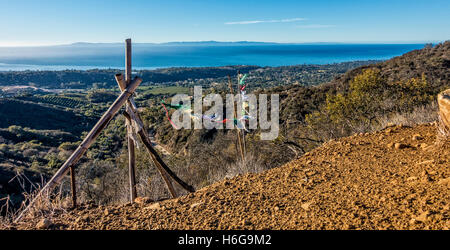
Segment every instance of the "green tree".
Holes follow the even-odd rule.
[[[329,137],[338,137],[346,135],[353,131],[357,130],[357,127],[365,127],[370,126],[377,114],[384,94],[385,82],[382,78],[378,69],[370,69],[365,70],[350,81],[349,87],[347,92],[332,95],[328,94],[325,105],[321,107],[319,111],[316,111],[311,114],[306,115],[306,121],[309,126],[316,130],[326,130],[330,132]]]

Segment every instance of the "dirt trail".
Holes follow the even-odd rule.
[[[375,133],[354,136],[332,141],[283,166],[258,174],[249,174],[220,182],[183,197],[156,203],[145,203],[112,207],[104,207],[86,206],[51,219],[53,224],[50,228],[57,229],[450,229],[450,147],[449,143],[440,147],[432,146],[435,140],[436,125],[427,124],[411,128],[399,126],[387,128]],[[41,218],[33,218],[15,226],[20,229],[34,229]]]
[[[150,138],[152,145],[157,151],[162,153],[164,155],[169,156],[172,154],[165,148],[167,147],[159,143],[155,140],[152,138]]]

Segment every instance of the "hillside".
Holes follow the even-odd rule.
[[[331,139],[350,135],[357,132],[369,132],[379,130],[390,122],[408,122],[412,124],[432,121],[436,119],[436,94],[450,86],[449,67],[450,40],[441,44],[413,51],[386,61],[358,67],[338,76],[329,82],[314,86],[307,86],[288,84],[275,87],[255,90],[254,93],[280,94],[280,137],[275,141],[258,141],[258,130],[247,133],[249,153],[266,169],[279,166]],[[224,150],[232,147],[234,131],[183,130],[175,131],[167,121],[161,123],[165,114],[158,110],[148,109],[148,124],[156,133],[156,139],[178,155],[196,166],[196,172],[210,171],[222,167],[222,162],[228,162],[236,158],[232,150]],[[351,96],[350,86],[353,81],[359,91],[354,99],[348,98],[338,99],[337,95]],[[250,72],[249,79],[257,80],[265,77],[255,72]],[[290,72],[289,67],[284,67],[282,71]],[[249,80],[249,87],[254,83]],[[285,77],[290,75],[282,73]]]
[[[143,79],[151,79],[150,75],[171,79],[156,86],[141,86],[136,97],[144,121],[155,142],[167,151],[163,158],[179,177],[199,189],[237,174],[254,173],[281,166],[332,139],[349,136],[356,133],[378,131],[390,123],[403,123],[408,125],[435,121],[437,117],[435,101],[437,92],[449,87],[448,60],[450,41],[431,47],[427,47],[381,63],[359,67],[353,70],[346,71],[364,62],[357,62],[329,65],[305,65],[248,69],[248,92],[280,94],[280,136],[274,141],[260,141],[258,129],[246,134],[246,164],[240,163],[236,148],[236,132],[231,130],[173,130],[160,103],[161,99],[168,101],[172,94],[182,91],[189,92],[191,87],[198,84],[208,88],[205,93],[213,92],[223,94],[228,93],[226,74],[235,73],[236,69],[244,70],[245,66],[214,68],[175,68],[166,70],[142,71]],[[29,122],[22,114],[21,127],[10,125],[6,115],[2,120],[6,128],[0,128],[0,167],[12,177],[17,170],[29,169],[36,174],[44,173],[44,180],[57,170],[74,149],[83,135],[79,127],[88,125],[79,123],[79,114],[93,122],[103,112],[116,94],[112,89],[94,89],[86,92],[19,96],[6,99],[34,105],[22,105],[21,113],[26,115],[26,109],[37,105],[45,107],[45,112],[36,113],[37,118]],[[119,115],[100,136],[77,167],[79,197],[80,201],[91,201],[99,205],[120,204],[127,201],[127,165],[128,159],[125,138],[124,118]],[[137,165],[138,193],[158,201],[171,196],[164,187],[162,180],[144,150],[137,150]],[[1,179],[0,198],[13,195],[15,208],[19,206],[22,199],[17,178],[13,181]],[[87,76],[112,74],[113,70],[81,72]],[[42,126],[35,128],[40,119],[51,121],[52,131]],[[198,77],[208,77],[194,80],[188,78],[204,70]],[[333,81],[315,86],[308,86],[329,80],[336,77]],[[36,72],[25,72],[24,76],[31,78]],[[14,72],[3,75],[15,79]],[[91,86],[93,78],[82,85]],[[9,114],[14,110],[8,109],[3,112]],[[65,193],[69,192],[67,185],[63,188]],[[65,130],[63,121],[70,125]],[[63,116],[72,117],[66,120]],[[10,190],[18,190],[12,194]]]
[[[421,78],[423,73],[431,86],[443,89],[450,84],[450,72],[448,69],[450,66],[450,40],[432,47],[431,46],[418,50],[414,50],[412,51],[386,61],[371,65],[359,67],[349,71],[331,82],[337,89],[344,89],[348,87],[350,82],[353,78],[364,70],[369,68],[374,69],[378,69],[382,78],[391,83],[399,82],[414,78]]]
[[[449,210],[450,192],[450,143],[439,146],[435,145],[436,129],[434,124],[425,124],[414,127],[393,126],[374,133],[357,135],[330,141],[299,158],[281,167],[269,170],[259,174],[248,174],[225,180],[206,187],[194,193],[176,199],[153,203],[142,202],[132,205],[127,204],[113,207],[87,205],[52,218],[50,229],[446,229],[450,228]],[[19,229],[35,229],[41,218],[35,217],[13,226]],[[396,142],[403,146],[393,146]]]
[[[30,102],[26,102],[15,99],[0,99],[0,128],[7,128],[12,125],[27,127],[30,127],[34,129],[44,130],[44,129],[69,131],[78,134],[87,130],[94,125],[96,121],[93,118],[80,115],[74,113],[66,110],[49,107],[39,104]]]
[[[84,136],[118,95],[118,89],[113,76],[119,71],[111,69],[80,71],[75,70],[53,71],[40,71],[0,72],[0,171],[4,172],[0,181],[0,206],[2,208],[6,197],[12,197],[12,207],[18,207],[23,199],[21,184],[16,179],[10,181],[17,173],[26,170],[36,176],[43,175],[43,181],[47,180],[67,158]],[[151,132],[158,128],[163,128],[166,132],[172,130],[166,122],[165,114],[159,102],[177,93],[189,93],[194,85],[202,85],[206,91],[223,92],[227,87],[227,75],[235,75],[238,69],[243,73],[248,73],[249,89],[253,89],[292,84],[313,85],[326,82],[354,67],[371,63],[376,61],[356,61],[344,63],[323,65],[305,65],[273,67],[240,66],[185,68],[174,68],[138,71],[134,73],[147,81],[139,87],[135,99],[142,111],[142,115]],[[124,118],[119,114],[100,136],[96,143],[91,147],[77,169],[85,177],[89,179],[85,183],[92,183],[111,173],[116,173],[115,177],[107,177],[108,180],[121,180],[123,169],[122,163],[127,161],[121,153],[126,152]],[[105,198],[105,189],[92,192],[92,188],[85,184],[80,187],[80,196],[92,199],[109,201],[122,198],[115,196]],[[193,184],[200,186],[211,183],[205,170],[198,167],[188,174]],[[279,157],[272,157],[268,165],[278,166],[286,162],[283,148],[273,150],[270,143],[266,143],[261,153],[269,151],[275,153],[280,152]],[[140,157],[138,163],[144,170],[138,174],[149,175],[157,182],[159,177],[147,160]],[[176,172],[182,175],[188,159],[168,159]],[[173,152],[179,147],[184,147],[182,140],[174,144],[163,139],[162,133],[157,133],[157,137],[162,139],[158,143],[168,147]],[[154,192],[155,199],[168,196],[163,188],[143,188],[143,193]],[[227,144],[235,138],[234,132],[226,136],[218,136]],[[204,147],[198,147],[204,152],[196,154],[210,158]],[[233,164],[234,156],[223,154],[227,161]],[[41,178],[32,178],[33,183],[41,184]],[[103,169],[96,173],[90,170],[94,165],[96,169]],[[111,188],[121,188],[116,182]],[[207,145],[203,139],[198,145]],[[194,161],[190,161],[190,165],[197,165]],[[220,144],[222,140],[213,140]],[[92,197],[93,193],[97,193],[96,197]],[[4,214],[4,210],[0,210],[0,214]],[[261,145],[254,145],[262,149]],[[211,175],[216,175],[213,170]]]
[[[415,50],[389,60],[375,64],[360,66],[348,71],[329,82],[318,86],[310,87],[293,86],[277,87],[269,92],[279,92],[283,100],[282,109],[285,108],[289,112],[281,112],[285,122],[291,119],[296,119],[303,121],[306,114],[314,110],[318,109],[320,105],[324,103],[326,99],[326,94],[333,94],[348,91],[350,83],[353,80],[365,70],[370,69],[377,69],[380,73],[380,78],[386,83],[394,84],[407,81],[413,78],[421,78],[423,73],[429,84],[428,88],[433,90],[433,96],[450,86],[450,40],[432,47],[427,47],[420,50]],[[300,110],[302,112],[292,112]]]

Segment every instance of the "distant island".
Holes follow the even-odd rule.
[[[219,41],[212,40],[208,41],[177,41],[157,43],[142,42],[144,43],[134,42],[132,46],[153,46],[176,45],[212,45],[216,46],[245,45],[326,45],[349,44],[415,44],[413,43],[354,43],[332,42],[288,42],[284,43],[276,42],[245,41]],[[34,46],[12,46],[15,47],[45,47],[68,46],[108,46],[106,47],[115,46],[119,46],[123,47],[123,43],[119,43],[87,42],[73,42],[75,43],[63,44],[48,45]],[[10,46],[7,47],[11,48]]]

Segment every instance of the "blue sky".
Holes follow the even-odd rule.
[[[107,0],[0,0],[0,46],[18,46],[60,44],[79,42],[121,42],[129,36],[136,42],[203,41],[207,40],[226,41],[315,42],[370,42],[381,43],[390,42],[397,43],[432,42],[450,40],[450,1],[446,0],[370,0],[351,1],[299,0],[256,1],[244,0],[129,0],[125,1]]]

